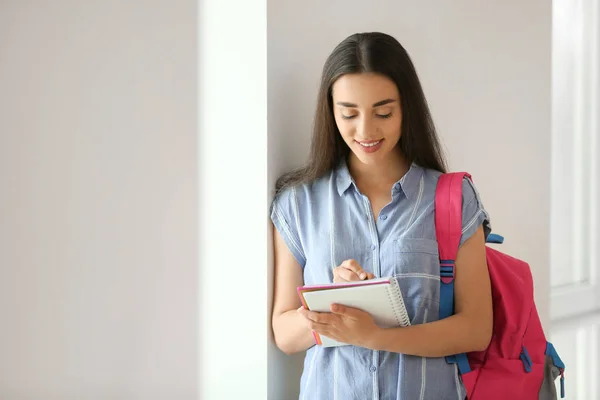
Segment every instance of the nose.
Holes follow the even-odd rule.
[[[357,132],[358,136],[366,140],[368,140],[374,133],[374,125],[370,117],[362,117],[358,122],[357,128]]]

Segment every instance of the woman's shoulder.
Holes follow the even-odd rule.
[[[484,206],[482,199],[478,190],[472,179],[465,176],[462,182],[462,204],[463,222],[468,226],[477,226],[482,222],[484,225],[486,236],[491,230],[490,217]],[[435,196],[439,180],[443,173],[439,171],[425,168],[423,170],[424,179],[428,184],[432,202]]]
[[[330,172],[319,178],[298,183],[292,183],[284,186],[275,193],[273,200],[274,203],[295,203],[296,205],[305,204],[313,204],[321,199],[324,199],[328,193],[332,175]]]
[[[436,190],[439,180],[444,173],[437,170],[421,167],[423,171],[424,180],[432,190]],[[473,198],[477,194],[475,185],[472,180],[465,177],[462,182],[463,194],[463,198]]]

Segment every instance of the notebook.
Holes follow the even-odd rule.
[[[401,327],[410,326],[410,320],[406,310],[402,294],[396,279],[390,278],[378,278],[363,281],[336,283],[321,285],[310,285],[298,287],[297,290],[303,305],[307,309],[318,312],[330,312],[330,306],[335,303],[363,310],[372,315],[376,324],[383,328]],[[313,332],[316,344],[325,347],[332,347],[348,345]]]

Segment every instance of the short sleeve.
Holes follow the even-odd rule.
[[[478,192],[470,179],[464,179],[462,188],[463,194],[462,217],[462,233],[460,242],[460,246],[470,238],[483,223],[484,233],[486,240],[491,231],[490,218],[482,203]]]
[[[293,187],[284,190],[278,194],[272,202],[270,215],[272,222],[283,238],[289,249],[303,269],[306,262],[306,258],[299,232],[299,215],[296,189]]]

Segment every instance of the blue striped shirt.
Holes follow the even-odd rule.
[[[436,185],[441,173],[412,164],[408,172],[392,187],[392,200],[381,211],[376,221],[373,215],[368,198],[360,192],[350,174],[346,163],[342,162],[338,168],[312,183],[286,189],[274,199],[271,209],[271,219],[302,268],[305,285],[333,282],[333,269],[347,259],[355,259],[364,269],[378,277],[394,277],[398,280],[412,325],[435,321],[439,318],[440,267],[434,222],[434,201]],[[427,358],[381,351],[375,351],[355,346],[328,348],[314,346],[307,350],[300,385],[300,398],[308,400],[332,400],[366,399],[381,400],[452,399],[463,400],[467,397],[455,364],[446,364],[445,358]],[[461,244],[471,236],[483,223],[486,235],[490,232],[489,217],[473,184],[466,178],[463,183],[463,226]]]

